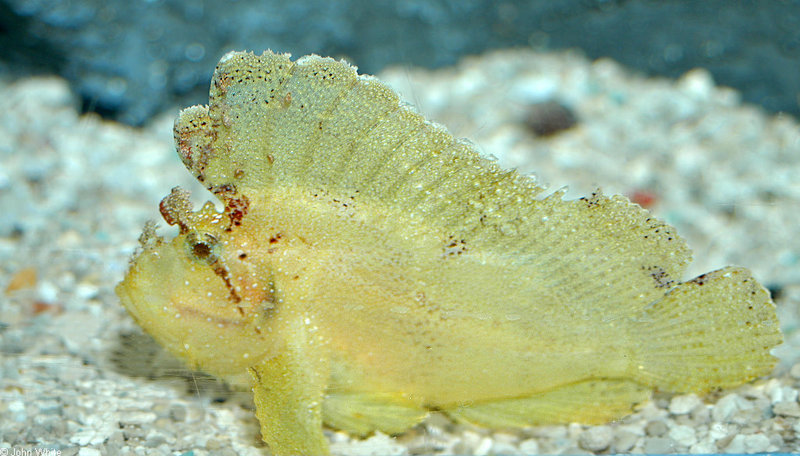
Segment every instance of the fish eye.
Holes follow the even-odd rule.
[[[218,258],[215,252],[218,241],[215,237],[207,233],[202,233],[192,232],[186,236],[186,245],[189,255],[198,261],[205,263],[213,263]]]
[[[207,243],[203,242],[199,242],[193,245],[193,254],[199,258],[204,259],[211,255],[211,247]]]

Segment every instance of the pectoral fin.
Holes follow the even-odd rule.
[[[326,395],[323,405],[323,418],[325,423],[331,426],[363,437],[376,430],[389,434],[398,434],[417,424],[425,418],[428,411],[399,394],[385,393],[331,392]]]
[[[489,427],[500,428],[544,424],[577,422],[587,424],[600,424],[629,414],[633,406],[649,398],[650,390],[635,382],[615,379],[597,379],[566,385],[552,390],[525,397],[462,405],[444,410],[453,418]]]
[[[328,368],[303,329],[297,329],[283,353],[248,369],[253,381],[253,389],[256,414],[261,426],[262,437],[274,455],[329,455],[328,443],[322,431],[322,402],[328,376]]]

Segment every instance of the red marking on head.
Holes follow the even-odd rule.
[[[225,204],[225,212],[231,221],[231,226],[237,226],[241,225],[242,220],[249,210],[249,200],[245,195],[239,194],[234,184],[229,183],[209,187],[209,190],[219,197]]]
[[[192,136],[193,132],[185,128],[180,130],[176,136],[176,138],[178,147],[177,147],[179,155],[181,159],[184,163],[191,163],[193,151],[189,140]]]
[[[179,221],[178,218],[173,216],[174,212],[168,207],[167,198],[163,198],[159,204],[159,210],[163,218],[168,225],[174,225],[180,222]]]
[[[227,200],[225,212],[230,218],[232,225],[237,226],[241,225],[242,220],[247,213],[249,208],[249,201],[247,197],[243,195],[238,195],[237,197]]]

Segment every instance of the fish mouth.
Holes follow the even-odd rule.
[[[262,308],[245,299],[239,304],[232,302],[228,287],[207,264],[201,264],[186,255],[184,241],[180,235],[170,242],[163,242],[145,247],[133,260],[124,280],[115,288],[121,303],[139,326],[169,352],[185,361],[189,366],[224,378],[257,362],[270,353],[275,344],[263,327],[264,320],[256,317],[262,313]]]

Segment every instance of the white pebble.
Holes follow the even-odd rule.
[[[800,363],[798,363],[793,366],[790,371],[790,375],[794,378],[796,379],[800,379]]]
[[[623,430],[617,432],[616,435],[614,445],[614,452],[626,452],[633,448],[640,436],[628,431]]]
[[[518,436],[504,432],[494,432],[492,435],[492,439],[496,442],[507,443],[513,445],[519,439]]]
[[[596,452],[597,451],[601,451],[609,447],[610,444],[613,437],[613,430],[608,426],[596,426],[588,429],[580,434],[578,441],[580,446],[585,449]]]
[[[157,415],[154,412],[133,410],[134,411],[123,411],[120,413],[119,422],[124,424],[137,425],[139,426],[146,425],[153,422],[157,419]]]
[[[480,442],[474,449],[474,454],[488,454],[490,449],[491,449],[493,444],[492,440],[488,437],[484,437]]]
[[[675,450],[675,443],[672,439],[664,437],[647,437],[645,440],[643,449],[645,453],[650,454],[662,454],[673,453]]]
[[[75,288],[75,295],[84,300],[90,299],[95,297],[98,295],[99,289],[98,285],[87,283],[80,283]]]
[[[664,421],[659,420],[655,421],[649,421],[645,427],[645,432],[650,436],[658,437],[662,436],[668,432],[668,427]]]
[[[714,405],[712,413],[712,418],[718,422],[728,422],[731,417],[739,410],[748,409],[752,407],[747,401],[738,395],[733,393],[725,396]]]
[[[101,456],[101,452],[97,449],[84,447],[79,450],[78,455],[79,456]],[[46,454],[48,453],[44,453],[42,454]]]
[[[167,443],[167,437],[164,433],[155,430],[151,430],[147,435],[145,439],[145,446],[152,448],[154,448],[166,443]]]
[[[673,414],[677,415],[686,414],[693,410],[697,406],[702,404],[702,402],[695,394],[689,394],[687,395],[682,395],[673,397],[669,405],[669,411]]]
[[[47,281],[41,281],[38,286],[37,289],[38,298],[43,302],[52,304],[57,301],[59,292],[57,287],[51,282]]]
[[[520,452],[513,444],[506,442],[501,442],[495,441],[491,446],[490,451],[487,452],[487,454],[503,455],[507,455],[516,454]],[[477,454],[483,454],[482,452]]]
[[[689,416],[696,425],[705,424],[709,423],[711,420],[711,407],[703,404],[696,407],[691,411]]]
[[[694,445],[697,441],[695,429],[689,426],[683,425],[677,425],[671,429],[669,433],[669,437],[678,443],[687,447]]]
[[[800,405],[796,402],[783,401],[778,403],[773,406],[773,413],[777,415],[787,416],[794,417],[800,417]]]
[[[797,401],[798,399],[798,390],[795,389],[787,386],[785,386],[781,388],[783,399],[789,401]]]
[[[734,437],[724,449],[724,452],[730,454],[741,454],[745,452],[745,435],[739,434]]]
[[[23,402],[18,400],[17,400],[10,402],[7,406],[7,410],[11,412],[24,412],[25,410],[25,406]]]
[[[714,88],[714,83],[713,78],[710,72],[704,69],[697,68],[689,71],[682,76],[677,82],[678,88],[687,94],[697,99],[704,100],[708,98]]]
[[[780,391],[780,382],[776,379],[770,379],[763,384],[763,391],[770,399],[774,403],[782,401],[782,391]]]
[[[746,453],[761,453],[765,452],[770,445],[770,440],[766,435],[762,434],[753,434],[744,436],[744,440],[743,440]]]
[[[25,404],[21,401],[15,400],[7,404],[7,409],[13,417],[14,421],[23,422],[27,420],[27,416]]]
[[[521,442],[518,447],[520,451],[524,454],[528,454],[530,455],[539,453],[539,446],[538,442],[534,439],[528,439]]]
[[[718,453],[718,449],[716,444],[709,436],[699,442],[691,446],[688,453],[695,454],[713,454]]]
[[[710,426],[708,436],[714,440],[720,440],[738,431],[738,426],[730,424],[715,423]]]
[[[481,435],[471,430],[467,430],[462,433],[461,437],[462,443],[465,447],[470,448],[476,448],[480,444],[482,437]]]
[[[119,428],[120,421],[118,415],[112,412],[98,412],[98,415],[88,415],[76,432],[72,433],[69,438],[70,442],[78,446],[99,445],[108,440]]]

